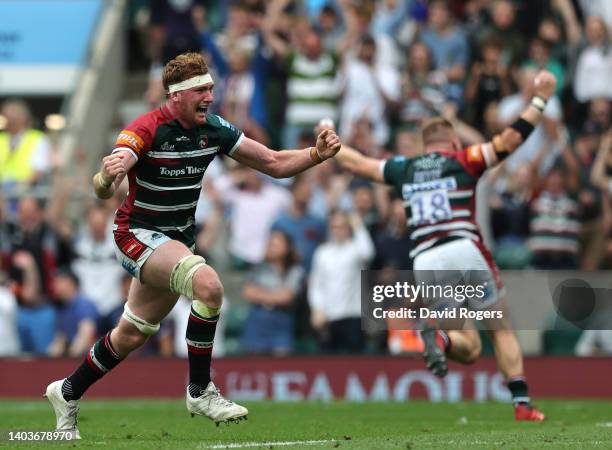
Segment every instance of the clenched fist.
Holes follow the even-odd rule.
[[[536,76],[534,80],[534,90],[535,94],[544,98],[548,99],[554,94],[556,87],[557,82],[555,76],[550,72],[546,70],[541,70]]]
[[[118,152],[107,156],[102,159],[101,175],[106,182],[110,183],[114,182],[117,177],[125,174],[126,168],[127,158],[130,156],[125,152]]]
[[[325,129],[319,133],[316,144],[317,152],[320,157],[325,160],[333,157],[337,154],[341,147],[341,143],[339,137],[335,133],[335,132],[329,129]]]

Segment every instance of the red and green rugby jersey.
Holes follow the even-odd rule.
[[[162,232],[172,239],[179,240],[189,247],[194,244],[195,219],[194,215],[200,193],[203,176],[208,166],[217,154],[232,156],[244,138],[244,134],[230,123],[217,115],[207,114],[205,124],[186,130],[170,113],[165,105],[160,108],[140,116],[128,125],[118,136],[113,152],[128,151],[139,160],[128,173],[129,187],[128,195],[116,215],[116,233],[126,232],[134,228],[144,228]]]
[[[411,238],[415,245],[409,256],[414,257],[423,251],[431,247],[440,239],[452,236],[468,238],[477,241],[481,241],[480,231],[475,219],[475,191],[478,180],[484,171],[490,166],[491,162],[486,160],[484,148],[492,144],[475,145],[457,152],[441,151],[426,154],[413,158],[397,157],[384,161],[381,168],[385,183],[394,186],[403,198]]]

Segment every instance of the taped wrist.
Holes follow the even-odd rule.
[[[109,189],[112,184],[112,181],[108,181],[102,174],[101,172],[98,172],[97,177],[98,183],[100,187],[105,189]]]
[[[541,96],[535,95],[532,99],[530,103],[530,105],[536,109],[541,113],[543,113],[547,103],[547,99]]]
[[[320,155],[316,146],[310,148],[310,157],[312,161],[316,164],[318,164],[324,161],[324,160]]]
[[[534,129],[534,125],[529,122],[521,117],[520,117],[509,127],[516,131],[520,134],[523,142],[526,140]]]

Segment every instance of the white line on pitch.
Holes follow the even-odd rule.
[[[241,448],[256,447],[279,446],[304,445],[314,445],[335,442],[335,440],[304,440],[300,441],[285,441],[277,442],[273,441],[265,442],[253,442],[235,443],[219,444],[208,446],[200,447],[206,449],[230,449]]]

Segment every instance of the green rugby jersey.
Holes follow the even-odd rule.
[[[211,161],[219,154],[232,155],[243,140],[244,134],[227,121],[217,115],[207,114],[205,124],[186,130],[165,106],[138,117],[119,133],[113,152],[128,151],[139,160],[128,173],[129,193],[117,213],[115,223],[115,236],[120,248],[132,238],[129,229],[142,228],[159,231],[171,238],[182,242],[189,247],[194,244],[195,220],[194,216],[200,193],[203,175]],[[133,260],[139,255],[130,255]]]
[[[288,101],[286,113],[287,123],[296,125],[307,126],[314,125],[324,116],[336,121],[337,111],[337,103],[339,96],[339,87],[337,82],[338,58],[334,55],[324,51],[316,60],[312,60],[297,52],[291,52],[287,59],[287,66],[289,70],[287,85],[287,91]]]
[[[397,157],[384,161],[381,168],[385,183],[394,186],[401,195],[405,203],[405,209],[411,238],[415,245],[409,256],[412,258],[436,244],[440,239],[451,237],[464,237],[481,243],[481,235],[475,219],[475,191],[478,180],[482,174],[491,164],[487,159],[486,147],[492,145],[488,143],[469,147],[460,151],[440,151],[428,153],[414,158]]]

